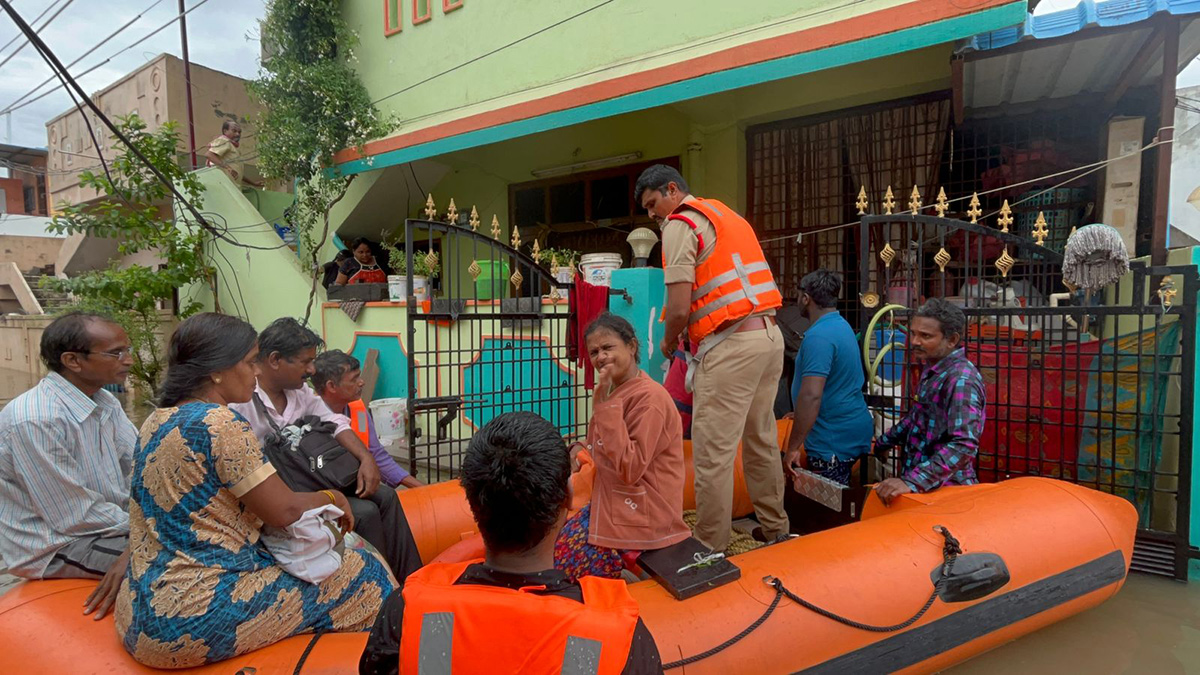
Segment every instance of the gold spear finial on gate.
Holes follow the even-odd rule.
[[[1157,294],[1165,311],[1169,310],[1173,304],[1174,299],[1178,293],[1172,276],[1165,276],[1161,282]]]
[[[498,240],[501,235],[501,228],[498,220],[498,216],[494,215],[491,228],[491,233],[494,239]]]
[[[541,255],[542,255],[540,246],[539,241],[535,238],[532,248],[532,257],[535,262],[541,262]]]
[[[918,215],[923,205],[922,197],[918,188],[915,184],[910,197],[909,207],[913,215]]]
[[[473,204],[471,211],[469,221],[468,221],[472,231],[477,231],[480,224],[480,221],[476,207]]]
[[[978,224],[978,218],[982,215],[981,204],[977,192],[972,195],[967,213],[970,219],[970,224]]]
[[[1008,233],[1010,227],[1014,221],[1011,208],[1007,199],[1003,201],[997,222],[1000,226],[1001,232]]]
[[[883,204],[885,215],[892,215],[896,203],[890,184],[887,188]]]
[[[1032,236],[1038,245],[1043,246],[1050,233],[1047,227],[1047,222],[1043,212],[1039,211],[1032,234]]]
[[[431,192],[428,196],[424,212],[427,217],[427,220],[431,221],[436,220],[437,210]]]
[[[944,217],[949,208],[946,194],[944,188],[939,188],[939,191],[936,202],[934,207],[938,217]]]
[[[521,242],[519,227],[514,225],[512,229],[511,245],[513,249],[519,249]]]
[[[446,215],[445,221],[452,224],[456,224],[458,217],[458,210],[454,200],[452,197]]]
[[[865,186],[861,186],[856,202],[857,211],[858,215],[865,215],[869,204],[866,193]]]

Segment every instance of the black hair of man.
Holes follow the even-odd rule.
[[[314,373],[310,378],[314,391],[319,395],[324,394],[326,385],[331,382],[336,386],[346,373],[362,369],[358,359],[340,350],[330,350],[322,353],[314,360]]]
[[[240,123],[234,120],[228,120],[228,119],[223,122],[221,131],[224,133],[234,127],[240,128]]]
[[[823,268],[819,268],[803,277],[799,283],[799,289],[806,294],[822,309],[834,308],[841,294],[842,286],[842,278],[840,274]]]
[[[557,535],[553,530],[563,509],[567,507],[569,496],[570,457],[561,433],[550,423],[532,412],[522,411],[499,415],[476,433],[469,444],[462,466],[460,481],[487,548],[499,553],[523,553],[537,546],[547,537]]]
[[[917,310],[916,316],[934,319],[939,322],[943,335],[947,337],[955,336],[964,337],[966,330],[966,317],[961,308],[941,298],[931,298]]]
[[[606,311],[595,318],[586,328],[584,337],[586,341],[593,334],[600,331],[609,331],[616,335],[625,345],[634,349],[634,363],[640,363],[640,357],[637,350],[638,340],[634,329],[630,322],[624,318]]]
[[[91,312],[73,311],[60,316],[45,328],[40,340],[40,356],[47,368],[53,372],[62,373],[64,369],[61,356],[66,353],[88,353],[94,344],[88,327],[94,322],[116,323],[111,317],[103,314]]]
[[[266,327],[259,335],[258,339],[259,353],[258,358],[259,362],[265,362],[271,354],[276,353],[282,358],[291,358],[310,348],[319,348],[323,345],[323,341],[316,333],[293,318],[289,317],[283,317],[276,320]]]
[[[651,190],[665,193],[670,183],[674,182],[682,193],[690,193],[689,188],[686,182],[677,169],[663,164],[655,164],[644,170],[639,177],[635,185],[634,194],[635,201],[640,207],[644,192]]]

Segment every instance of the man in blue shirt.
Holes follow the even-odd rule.
[[[841,293],[842,279],[837,273],[819,268],[801,279],[799,302],[803,315],[812,322],[803,338],[797,358],[792,388],[795,416],[785,459],[785,469],[795,479],[802,450],[807,452],[806,466],[808,470],[845,485],[849,485],[851,469],[856,460],[869,452],[874,430],[874,421],[866,405],[863,391],[865,380],[859,348],[852,329],[836,310],[836,302]]]

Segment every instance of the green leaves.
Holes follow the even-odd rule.
[[[109,173],[84,172],[79,182],[106,195],[91,203],[62,206],[48,228],[59,233],[83,233],[91,237],[116,239],[122,256],[144,251],[156,251],[162,263],[154,267],[136,264],[122,267],[115,261],[108,269],[91,271],[68,279],[43,279],[42,283],[54,290],[73,294],[83,307],[111,314],[123,324],[133,344],[135,365],[130,374],[137,384],[155,393],[164,363],[155,330],[159,329],[159,305],[174,298],[177,290],[199,282],[208,282],[213,271],[203,255],[204,232],[191,221],[167,218],[172,193],[131,153],[123,153],[108,161]],[[178,161],[179,135],[173,122],[149,134],[143,121],[135,115],[119,118],[120,131],[198,208],[201,201],[201,185]],[[199,310],[200,305],[195,302],[177,309],[181,319]]]

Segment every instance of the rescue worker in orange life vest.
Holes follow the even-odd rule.
[[[784,479],[773,410],[784,363],[784,340],[773,315],[783,302],[753,228],[746,220],[720,201],[693,197],[679,171],[664,165],[647,167],[636,183],[634,197],[662,229],[663,266],[667,295],[660,351],[671,360],[684,329],[697,348],[688,358],[687,390],[693,393],[692,433],[697,513],[696,538],[714,551],[724,551],[730,540],[734,469],[739,441],[743,449],[743,464],[747,488],[767,542],[789,539],[789,521],[784,509]]]
[[[364,386],[359,360],[339,350],[329,350],[317,356],[314,362],[314,373],[310,378],[312,386],[332,412],[349,417],[351,428],[371,453],[380,471],[382,482],[393,488],[403,485],[410,488],[418,487],[424,484],[403,469],[387,451],[378,438],[372,417],[361,397]]]
[[[395,673],[415,675],[419,672],[555,675],[574,671],[563,664],[589,663],[588,672],[602,675],[663,673],[655,640],[640,619],[638,608],[623,580],[586,577],[571,583],[563,572],[554,569],[554,546],[571,501],[569,453],[558,429],[532,412],[514,412],[498,416],[474,435],[463,458],[460,481],[485,544],[485,559],[466,563],[431,563],[409,576],[387,599],[376,620],[360,662],[360,674]]]

